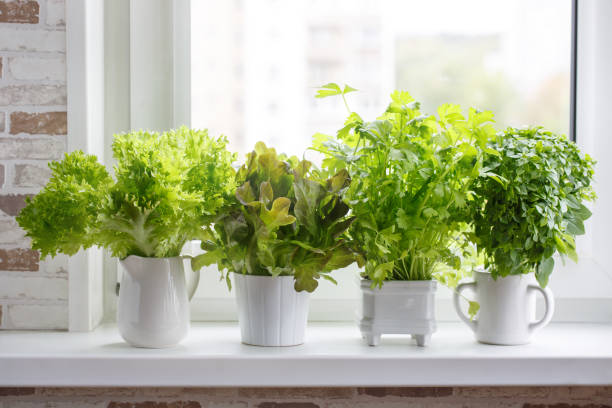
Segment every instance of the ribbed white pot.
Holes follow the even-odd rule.
[[[291,346],[303,344],[307,320],[310,295],[308,292],[297,292],[294,288],[294,278],[290,276],[281,276],[275,277],[246,275],[233,273],[242,342],[249,345],[266,346]]]
[[[435,308],[435,293],[437,289],[437,282],[432,280],[428,281],[386,281],[381,288],[372,288],[371,280],[361,280],[362,306],[359,316],[359,326],[363,337],[370,346],[376,346],[380,343],[381,335],[386,334],[410,334],[416,341],[418,346],[427,346],[432,333],[436,331]]]
[[[185,265],[184,258],[180,257],[166,258],[147,258],[132,255],[120,261],[124,270],[120,286],[117,314],[117,323],[120,334],[126,342],[135,347],[154,348],[164,348],[176,345],[187,336],[190,325],[190,316],[189,299],[193,296],[199,280],[199,272],[196,272],[196,277],[190,281],[190,285],[186,284],[185,270],[192,271]]]

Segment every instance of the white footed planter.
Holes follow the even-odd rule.
[[[529,343],[532,334],[549,323],[554,313],[554,298],[550,289],[540,287],[535,278],[535,274],[515,275],[493,279],[490,273],[483,271],[474,271],[474,282],[459,284],[454,295],[454,306],[460,318],[471,328],[479,342],[500,345],[519,345]],[[481,305],[475,320],[470,320],[461,310],[459,293],[468,288],[472,288],[475,294],[475,300]],[[546,308],[543,318],[536,322],[536,293],[541,293],[544,297]]]
[[[120,261],[124,270],[120,286],[117,314],[117,321],[119,332],[126,342],[135,347],[156,348],[164,348],[176,345],[187,336],[190,325],[190,314],[189,301],[195,292],[199,279],[198,271],[187,288],[185,270],[191,271],[190,267],[185,268],[184,257],[162,258],[147,258],[132,255]]]
[[[260,346],[291,346],[303,344],[307,320],[310,295],[308,292],[297,292],[294,288],[294,278],[290,276],[281,276],[275,277],[246,275],[233,273],[242,343]]]
[[[380,344],[381,334],[411,334],[416,341],[418,346],[427,346],[432,333],[436,331],[435,310],[435,294],[437,287],[437,281],[386,281],[381,288],[371,288],[372,281],[362,279],[361,283],[362,297],[362,308],[359,322],[359,326],[363,337],[371,347]]]

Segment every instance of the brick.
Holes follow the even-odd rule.
[[[29,138],[0,138],[0,159],[40,159],[53,160],[60,159],[65,151],[65,140],[60,138],[47,139]]]
[[[537,404],[525,403],[522,408],[612,408],[612,405],[604,404],[569,404],[565,403],[543,404]]]
[[[66,36],[64,31],[50,30],[21,30],[13,28],[0,27],[0,51],[18,51],[41,52],[65,52],[66,48]]]
[[[38,24],[39,20],[39,5],[37,1],[17,0],[11,1],[0,1],[0,23],[11,23],[34,24]]]
[[[445,397],[453,395],[453,387],[371,387],[367,388],[358,388],[358,394],[371,396],[380,398],[392,396],[399,397],[424,398],[427,397]]]
[[[46,20],[46,24],[52,26],[65,26],[65,0],[47,0],[47,7],[46,11],[47,15]]]
[[[512,398],[520,397],[535,398],[547,398],[551,393],[551,387],[531,387],[511,386],[509,387],[459,387],[455,389],[455,395],[473,398],[507,397]]]
[[[327,399],[350,398],[354,396],[354,388],[327,388],[317,387],[315,388],[240,388],[238,391],[238,396],[244,398],[271,399],[308,399],[323,398]]]
[[[256,405],[257,408],[321,408],[317,404],[310,402],[263,402]]]
[[[1,164],[0,165],[0,187],[1,189],[4,185],[5,181],[5,166]],[[1,229],[0,231],[1,233]]]
[[[7,71],[13,79],[24,80],[43,80],[66,81],[66,63],[64,57],[58,58],[17,57],[10,57],[7,63]]]
[[[25,133],[32,134],[39,134],[62,135],[67,133],[67,112],[49,112],[39,113],[17,112],[11,112],[10,119],[11,126],[10,133],[13,134]]]
[[[19,304],[9,305],[6,307],[5,328],[12,329],[23,329],[60,330],[64,330],[68,328],[68,306],[66,301],[65,303],[54,305],[41,305]]]
[[[208,407],[209,408],[247,408],[249,403],[240,401],[238,402],[209,402]]]
[[[2,112],[0,112],[0,132],[4,132],[5,130],[5,124],[6,126],[5,119],[5,114]],[[1,62],[0,63],[0,74],[1,72]],[[0,59],[1,60],[1,57]]]
[[[16,106],[33,105],[38,106],[61,105],[66,105],[67,101],[66,86],[62,85],[27,84],[29,85],[11,85],[0,87],[0,106]]]
[[[17,276],[13,277],[3,276],[0,279],[2,283],[0,286],[0,299],[22,299],[45,300],[68,300],[68,280],[65,278],[51,277],[53,278],[35,276],[31,277]]]
[[[0,270],[9,271],[38,271],[39,267],[39,253],[30,249],[22,248],[17,248],[15,249],[0,249]]]
[[[46,399],[49,397],[71,397],[74,399],[84,400],[88,397],[108,397],[112,398],[121,397],[133,397],[138,394],[142,394],[146,389],[125,387],[103,388],[93,387],[44,387],[38,389],[38,394]]]
[[[110,408],[200,408],[202,407],[200,403],[196,401],[184,401],[164,402],[147,401],[143,402],[110,402],[107,407]]]
[[[35,388],[27,387],[18,388],[16,387],[0,387],[0,396],[18,396],[31,395],[35,394]]]
[[[32,197],[32,194],[10,194],[6,195],[0,195],[0,210],[9,215],[13,216],[17,216],[19,213],[26,205],[25,200],[28,197]]]
[[[25,231],[19,227],[14,217],[2,214],[0,214],[0,245],[21,245],[22,247],[29,246],[29,240],[25,236]]]
[[[48,166],[32,164],[15,164],[15,174],[13,182],[13,186],[18,187],[27,187],[31,188],[36,187],[44,187],[51,175],[51,171]]]

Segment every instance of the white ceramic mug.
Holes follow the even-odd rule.
[[[190,310],[189,301],[195,292],[199,279],[199,270],[190,281],[190,285],[186,284],[185,270],[191,271],[191,267],[184,264],[191,259],[183,257],[161,258],[149,258],[132,255],[120,261],[124,270],[121,281],[117,311],[117,321],[119,332],[126,342],[133,346],[151,348],[162,348],[174,346],[187,336],[190,325]]]
[[[514,275],[493,279],[490,273],[483,271],[474,271],[474,282],[464,283],[458,285],[454,294],[454,306],[459,316],[474,332],[477,340],[483,343],[505,345],[518,345],[528,343],[532,334],[549,323],[554,313],[554,298],[551,290],[547,288],[541,288],[536,281],[534,274]],[[467,288],[472,288],[476,295],[476,301],[481,305],[476,318],[471,321],[460,308],[460,293]],[[541,293],[544,297],[546,309],[542,320],[536,321],[536,292]]]

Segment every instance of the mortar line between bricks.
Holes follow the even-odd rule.
[[[39,24],[19,23],[12,23],[4,22],[0,23],[0,29],[7,28],[11,31],[29,31],[52,32],[66,32],[66,26],[55,26],[43,24],[40,24],[40,17],[39,19]]]

